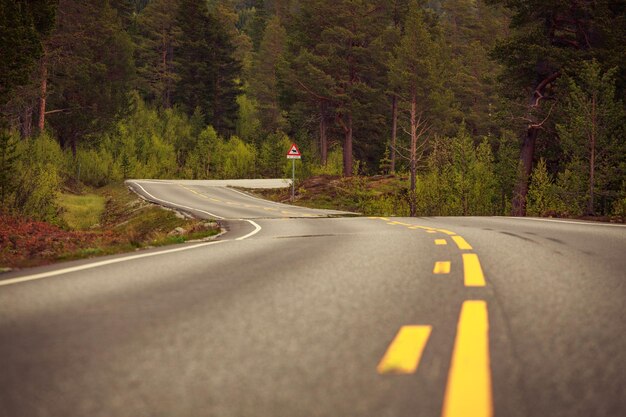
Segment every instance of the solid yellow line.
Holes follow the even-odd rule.
[[[463,254],[464,274],[464,278],[465,286],[472,287],[482,287],[486,286],[483,272],[478,256],[475,254]]]
[[[463,237],[459,236],[451,236],[451,238],[457,245],[461,250],[472,250],[472,248],[469,244]]]
[[[434,230],[433,230],[428,230],[425,232],[432,234],[434,234],[438,232]]]
[[[485,301],[471,300],[464,302],[461,311],[448,379],[444,401],[442,417],[492,417],[493,411],[492,388],[489,349],[489,329],[487,305]]]
[[[387,350],[377,367],[378,374],[385,374],[390,373],[397,374],[411,374],[415,372],[419,364],[422,354],[432,330],[432,326],[419,326],[414,325],[410,326],[403,326],[399,331]]]
[[[451,269],[451,262],[449,261],[437,261],[435,264],[433,271],[434,274],[449,274]]]
[[[444,239],[435,239],[435,244],[438,245],[447,245],[447,241]]]

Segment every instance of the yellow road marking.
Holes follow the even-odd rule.
[[[221,200],[214,198],[209,198],[211,201],[216,202],[222,202]]]
[[[463,237],[459,236],[451,236],[451,238],[457,245],[461,250],[472,250],[472,248],[469,244]]]
[[[438,245],[447,245],[447,241],[444,239],[435,239],[435,244]]]
[[[493,416],[492,389],[489,350],[489,329],[487,305],[485,301],[470,300],[463,303],[457,328],[457,332],[443,405],[442,417],[489,417]]]
[[[432,234],[434,234],[438,232],[434,230],[433,230],[428,230],[425,232]]]
[[[463,254],[464,274],[464,278],[465,286],[472,287],[485,287],[485,280],[481,265],[478,256],[475,254]]]
[[[437,261],[435,264],[433,271],[434,274],[449,274],[451,269],[451,262],[449,261]]]
[[[452,236],[456,235],[456,233],[450,231],[445,229],[434,229],[438,232],[446,234]]]
[[[402,327],[390,345],[377,367],[378,374],[385,374],[390,373],[397,374],[411,374],[415,372],[419,364],[422,354],[432,330],[432,326],[420,326],[413,325]]]

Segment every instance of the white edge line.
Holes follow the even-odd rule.
[[[228,242],[228,240],[222,241],[214,241],[202,243],[194,245],[154,252],[141,254],[106,260],[68,268],[47,272],[4,280],[0,280],[0,287],[25,282],[33,281],[61,275],[118,263],[144,258],[185,251],[200,248],[211,245]],[[244,236],[234,239],[238,241],[244,240],[255,235],[263,228],[252,220],[241,219],[248,222],[255,227],[255,230]],[[165,201],[156,198],[145,191],[142,186],[136,183],[147,194],[159,201]]]
[[[615,224],[607,223],[591,222],[579,221],[574,221],[551,219],[540,218],[526,217],[512,217],[510,216],[505,218],[517,220],[539,221],[546,222],[561,223],[568,224],[585,225],[598,226],[621,227],[626,227],[626,225]]]
[[[190,207],[178,204],[165,200],[157,198],[145,190],[145,188],[141,186],[138,182],[134,181],[130,181],[127,183],[137,185],[145,193],[151,198],[157,201],[177,207],[197,212],[200,212],[221,220],[224,220],[225,218],[203,210]]]
[[[246,239],[256,234],[261,230],[261,226],[259,225],[255,222],[251,220],[245,219],[241,219],[248,222],[255,227],[255,230],[248,234],[242,237],[236,239],[234,240],[238,240],[238,241]]]
[[[144,258],[167,254],[195,249],[211,245],[227,242],[228,241],[211,241],[190,246],[186,246],[181,248],[170,249],[161,251],[141,254],[106,260],[68,268],[52,271],[16,278],[4,280],[0,280],[0,286],[5,286],[24,282],[37,280],[65,274],[99,267],[124,262]]]

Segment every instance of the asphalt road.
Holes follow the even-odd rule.
[[[529,219],[493,218],[394,218],[334,217],[341,214],[268,203],[225,188],[196,183],[142,182],[131,185],[146,198],[204,217],[218,218],[231,230],[214,241],[82,261],[0,275],[0,416],[118,417],[233,416],[282,417],[316,416],[429,417],[531,416],[614,417],[626,415],[626,226]]]

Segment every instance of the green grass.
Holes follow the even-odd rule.
[[[94,194],[78,195],[61,193],[58,199],[59,206],[63,209],[62,218],[69,227],[74,230],[86,230],[100,224],[100,219],[105,209],[105,197]]]

